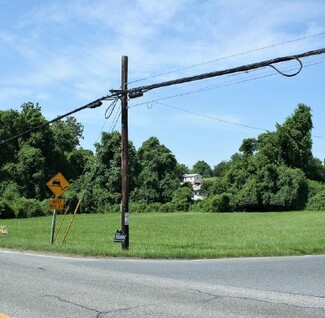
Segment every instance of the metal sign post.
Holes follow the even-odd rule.
[[[56,220],[57,212],[55,208],[53,211],[52,225],[51,230],[51,244],[55,243],[54,242],[55,230],[56,224]]]

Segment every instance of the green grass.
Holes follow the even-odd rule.
[[[77,215],[65,243],[62,244],[62,239],[71,217],[67,216],[54,244],[50,245],[51,227],[52,217],[44,217],[24,219],[0,220],[0,225],[7,225],[10,234],[5,237],[0,237],[0,247],[17,249],[92,256],[125,256],[145,258],[211,258],[234,257],[269,256],[315,254],[325,254],[325,212],[284,212],[280,213],[160,213],[130,214],[130,249],[126,251],[121,251],[121,245],[112,241],[116,229],[120,228],[120,214],[107,214]],[[57,224],[57,229],[63,217],[58,215]]]

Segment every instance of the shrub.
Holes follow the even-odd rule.
[[[283,210],[300,210],[304,208],[306,204],[308,195],[308,187],[307,180],[302,170],[298,169],[294,169],[282,166],[278,168],[278,174],[277,184],[278,190],[273,197],[270,203],[275,206],[279,207]]]
[[[214,212],[230,212],[232,211],[231,202],[231,195],[227,193],[223,193],[219,195],[216,195],[212,198],[211,203],[212,207]]]
[[[252,178],[248,179],[244,186],[242,188],[236,195],[236,209],[239,211],[259,211],[260,207],[260,193],[256,179],[252,177]]]
[[[108,213],[116,213],[120,212],[121,208],[120,204],[108,204],[103,207],[103,208],[104,209],[99,212]]]
[[[46,215],[51,215],[52,213],[52,209],[51,211],[49,207],[50,203],[49,199],[44,199],[44,200],[40,202],[40,205],[42,210],[45,216]]]
[[[148,206],[151,206],[144,202],[134,202],[136,203],[131,203],[130,205],[130,209],[131,213],[143,213],[147,212]]]
[[[323,191],[317,194],[310,198],[307,204],[306,209],[306,210],[317,211],[325,211],[325,192],[323,189]]]
[[[207,200],[199,200],[193,203],[190,207],[190,211],[193,212],[208,212],[206,207],[208,206],[207,202],[209,202],[209,199],[205,199]]]
[[[34,199],[31,199],[21,198],[17,200],[16,207],[16,214],[17,218],[34,217],[43,216],[47,214],[43,211],[41,204],[38,200]]]
[[[0,219],[2,219],[15,218],[16,216],[14,209],[11,206],[6,200],[2,199],[0,199]]]
[[[2,193],[2,197],[10,202],[14,201],[15,200],[21,196],[19,188],[17,184],[13,182],[8,182],[10,183],[4,183],[4,188]]]
[[[317,194],[323,191],[325,191],[325,184],[320,182],[311,180],[307,180],[308,186],[308,197],[309,199],[316,195]]]

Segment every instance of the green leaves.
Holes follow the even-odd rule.
[[[81,138],[83,129],[81,125],[72,117],[68,118],[64,121],[59,121],[51,125],[45,125],[42,129],[31,132],[26,132],[33,127],[37,127],[47,122],[42,114],[40,104],[34,104],[29,102],[22,105],[21,113],[14,110],[0,111],[0,140],[4,140],[16,135],[22,134],[19,138],[1,145],[0,154],[0,187],[2,188],[11,182],[14,182],[19,190],[19,195],[28,198],[35,198],[42,201],[47,195],[46,182],[56,174],[59,170],[69,179],[76,179],[87,163],[87,157],[77,156],[79,150],[75,148],[79,143],[79,138]]]
[[[179,187],[179,171],[180,167],[178,165],[175,157],[169,149],[158,142],[160,141],[155,137],[151,137],[146,141],[145,141],[139,149],[137,157],[140,167],[140,172],[137,180],[136,190],[133,195],[132,198],[137,201],[143,201],[149,203],[157,202],[164,203],[171,201],[175,190]]]

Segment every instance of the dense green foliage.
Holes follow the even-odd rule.
[[[209,200],[220,200],[217,195],[227,194],[229,201],[228,210],[245,211],[276,211],[305,209],[309,197],[309,189],[308,178],[319,181],[324,183],[324,167],[319,160],[312,156],[312,146],[311,133],[312,125],[310,108],[303,104],[299,104],[292,116],[288,117],[283,125],[276,124],[276,131],[260,134],[257,139],[252,138],[244,139],[240,148],[241,154],[235,154],[229,162],[221,164],[215,168],[219,178],[209,188]],[[221,211],[218,205],[211,203],[217,211]]]
[[[299,104],[292,115],[288,117],[282,125],[276,124],[275,131],[263,133],[256,138],[248,138],[244,139],[238,153],[234,154],[229,161],[217,164],[213,169],[203,160],[198,161],[191,169],[178,162],[172,152],[155,137],[149,137],[138,150],[129,140],[129,189],[131,210],[137,212],[158,211],[162,212],[187,211],[225,212],[230,211],[276,211],[310,209],[325,210],[324,196],[325,169],[322,161],[312,156],[312,141],[311,137],[312,123],[311,109],[303,104]],[[82,137],[83,127],[72,116],[25,134],[21,134],[31,128],[47,123],[38,104],[27,103],[22,105],[21,111],[9,110],[0,112],[0,141],[21,133],[18,138],[0,145],[0,218],[40,216],[48,214],[48,199],[51,195],[45,184],[60,170],[73,186],[64,195],[68,207],[72,211],[81,198],[81,212],[89,213],[118,211],[121,198],[121,136],[119,132],[103,132],[99,143],[95,144],[95,153],[80,147],[79,142]],[[186,184],[181,186],[182,176],[186,173],[200,173],[204,179],[200,194],[206,199],[197,202],[193,201],[192,187]]]

